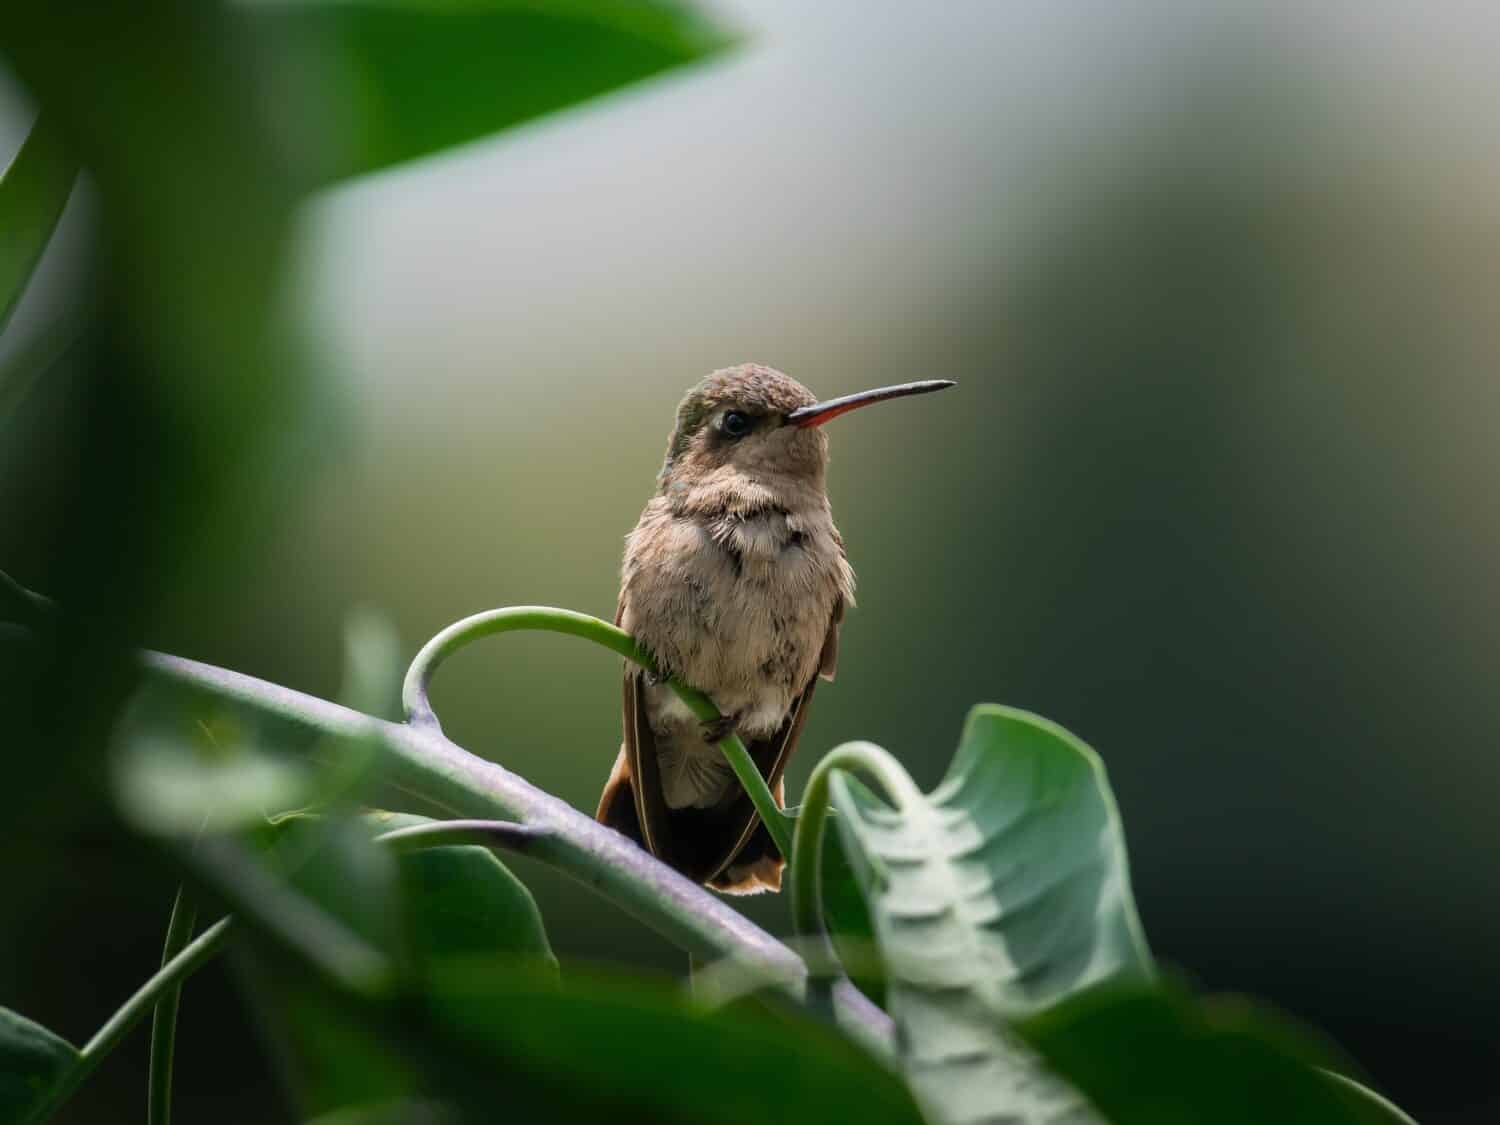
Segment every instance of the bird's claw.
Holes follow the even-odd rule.
[[[735,733],[735,729],[738,719],[738,715],[722,715],[717,718],[709,720],[702,720],[701,725],[704,741],[710,744],[715,744]]]

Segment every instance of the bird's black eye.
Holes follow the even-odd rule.
[[[751,419],[744,413],[731,410],[724,414],[721,423],[721,429],[728,437],[739,438],[749,432],[752,427]]]

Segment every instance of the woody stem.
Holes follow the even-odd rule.
[[[535,831],[524,850],[528,856],[568,874],[652,928],[679,947],[707,959],[729,958],[762,981],[802,995],[808,967],[792,950],[706,890],[672,870],[622,836],[498,764],[473,755],[444,737],[433,722],[391,723],[297,691],[215,666],[161,653],[146,653],[142,659],[147,672],[209,691],[219,697],[333,736],[374,740],[391,772],[387,780],[458,817],[515,820]],[[845,979],[832,986],[837,1023],[854,1038],[876,1052],[890,1051],[892,1021]],[[577,629],[602,627],[598,634],[618,653],[635,643],[610,625],[573,614]],[[431,665],[424,676],[420,657],[406,686],[407,703],[422,702]],[[462,645],[449,645],[443,655]]]

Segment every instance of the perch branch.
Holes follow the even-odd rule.
[[[218,667],[160,653],[145,653],[142,661],[150,674],[203,689],[305,727],[335,736],[377,739],[396,783],[429,799],[458,817],[513,820],[535,831],[525,853],[568,874],[687,951],[706,959],[733,958],[768,983],[801,996],[808,976],[807,966],[793,951],[704,889],[655,859],[632,842],[499,765],[477,757],[448,740],[433,724],[390,723],[301,692]],[[845,980],[833,985],[837,1018],[846,1031],[869,1048],[888,1053],[892,1034],[889,1018]]]

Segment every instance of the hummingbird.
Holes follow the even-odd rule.
[[[855,579],[825,491],[829,444],[822,425],[859,407],[954,386],[947,379],[913,382],[820,401],[803,384],[768,366],[745,364],[713,372],[692,388],[680,402],[656,489],[626,542],[615,623],[653,654],[655,673],[627,663],[623,683],[623,742],[595,816],[695,881],[733,895],[779,890],[785,861],[716,744],[733,732],[740,736],[780,807],[784,805],[784,771],[797,744],[818,679],[834,679],[840,623],[854,600]],[[677,679],[708,695],[722,714],[704,724],[675,696],[666,680]]]

